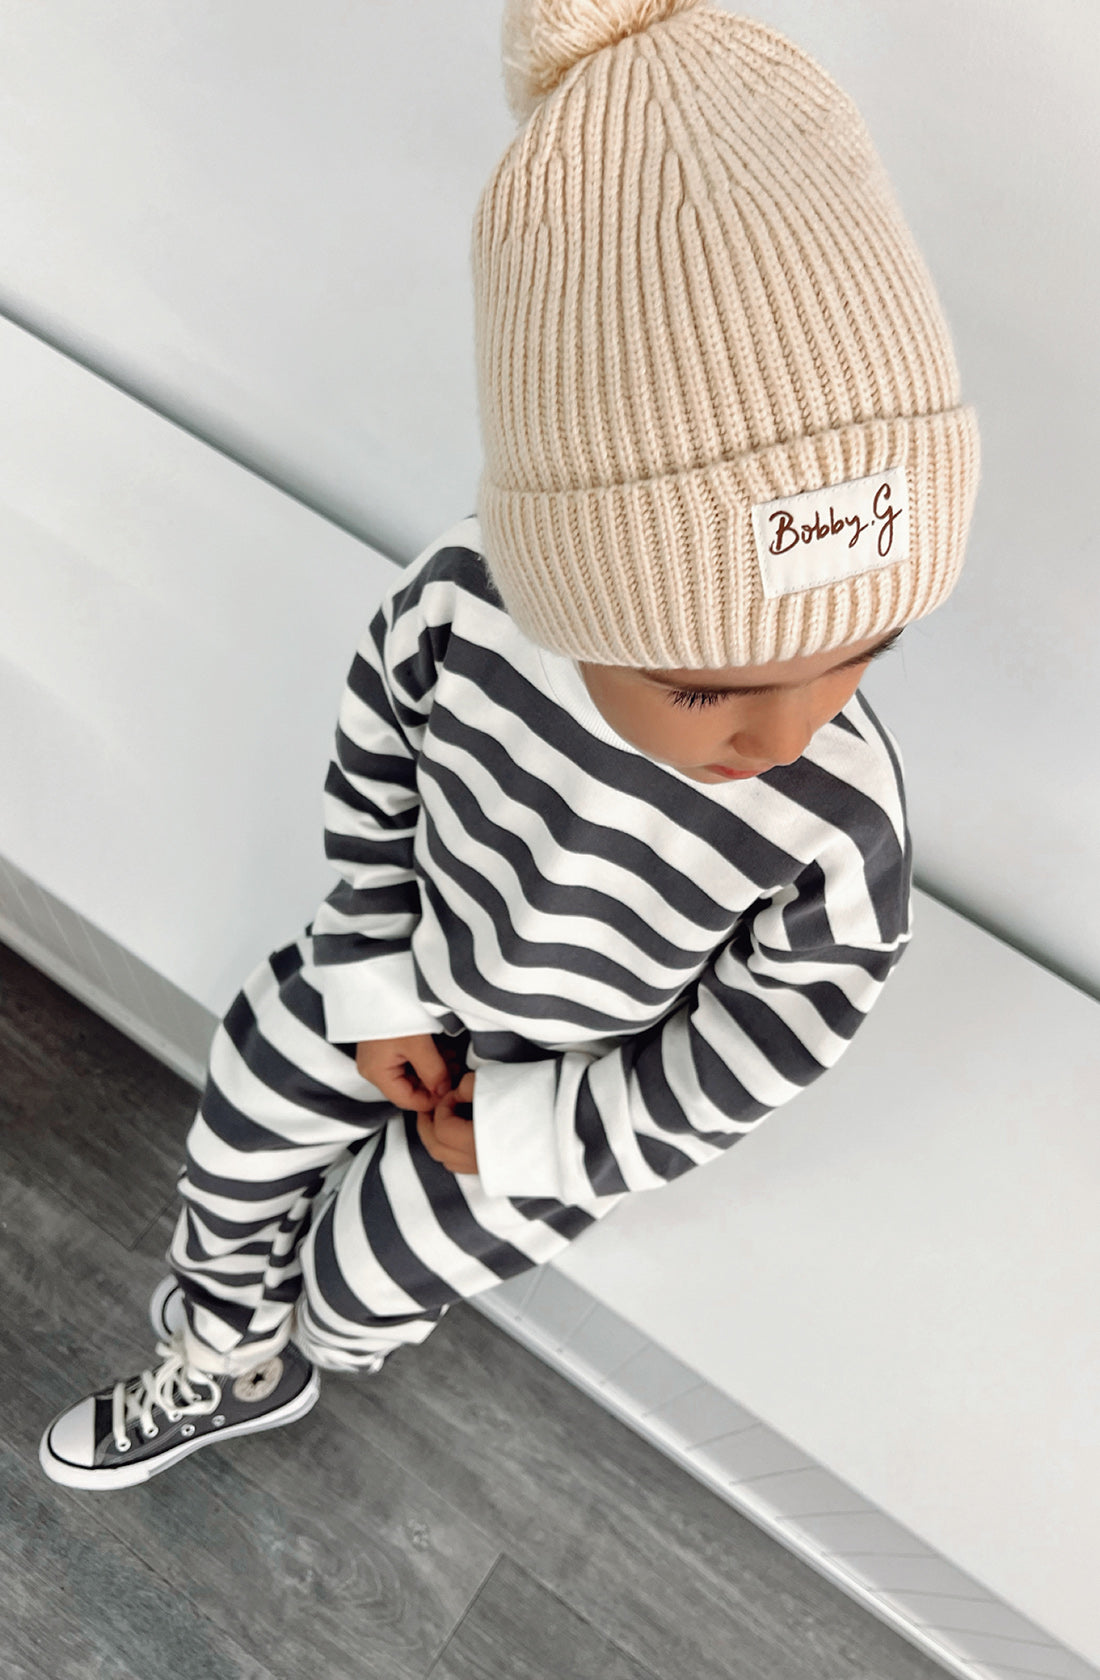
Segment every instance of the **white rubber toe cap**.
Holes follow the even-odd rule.
[[[65,1412],[51,1427],[48,1438],[49,1448],[56,1457],[74,1466],[91,1468],[94,1461],[95,1441],[94,1437],[95,1397],[88,1397]]]

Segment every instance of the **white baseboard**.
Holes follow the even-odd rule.
[[[216,1017],[4,859],[0,857],[0,939],[198,1089],[204,1084],[207,1054],[216,1023]]]

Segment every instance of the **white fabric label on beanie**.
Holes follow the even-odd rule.
[[[752,506],[752,526],[766,599],[822,586],[909,559],[910,538],[905,468],[897,467],[872,476]]]

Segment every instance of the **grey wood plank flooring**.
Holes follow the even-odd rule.
[[[397,1354],[377,1378],[325,1377],[321,1404],[296,1427],[207,1450],[143,1487],[113,1494],[72,1494],[41,1477],[36,1457],[39,1432],[57,1410],[103,1382],[134,1373],[153,1356],[145,1309],[174,1221],[174,1181],[195,1099],[191,1088],[0,946],[0,1567],[4,1603],[0,1680],[155,1680],[187,1674],[199,1680],[476,1680],[911,1680],[942,1680],[943,1670],[838,1591],[469,1306],[457,1305],[422,1347]]]
[[[4,1680],[160,1680],[180,1680],[180,1676],[217,1676],[219,1680],[277,1680],[233,1634],[217,1627],[169,1577],[159,1576],[131,1546],[103,1529],[96,1511],[81,1500],[60,1501],[39,1473],[36,1458],[0,1442],[0,1588],[3,1598],[3,1630],[0,1634],[0,1673]]]
[[[601,1630],[619,1648],[663,1677],[726,1680],[928,1680],[943,1672],[642,1439],[475,1311],[460,1304],[409,1361],[393,1360],[366,1413],[349,1384],[330,1385],[328,1403],[353,1435],[377,1437],[382,1415],[386,1450],[424,1475],[499,1540],[502,1551]]]
[[[572,1680],[657,1680],[652,1671],[630,1659],[577,1614],[506,1557],[499,1561],[430,1674],[429,1680],[547,1680],[560,1680],[564,1673]]]
[[[195,1109],[195,1092],[141,1049],[31,967],[0,946],[0,984],[6,999],[0,1014],[0,1120],[6,1157],[25,1173],[45,1183],[127,1247],[138,1238],[163,1207],[178,1165],[179,1145]]]

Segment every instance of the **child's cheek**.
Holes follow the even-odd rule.
[[[729,734],[728,707],[690,709],[677,706],[659,696],[650,731],[653,754],[674,765],[695,767],[712,761],[721,755]]]

